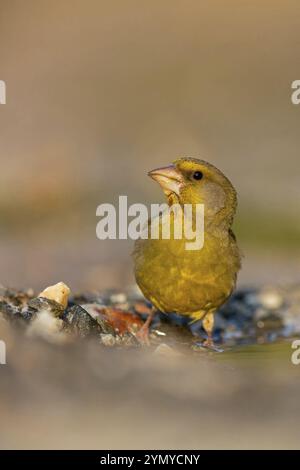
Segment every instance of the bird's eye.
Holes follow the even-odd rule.
[[[193,179],[197,180],[201,180],[203,177],[203,173],[201,171],[197,171],[193,173]]]

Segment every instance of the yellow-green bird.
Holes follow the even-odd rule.
[[[209,347],[212,343],[212,335],[215,311],[227,300],[235,287],[237,275],[241,265],[241,256],[231,228],[237,205],[237,194],[229,179],[218,169],[206,161],[188,157],[175,160],[171,165],[150,171],[149,176],[159,183],[162,188],[170,206],[178,203],[182,208],[186,204],[191,204],[194,209],[197,204],[204,204],[204,243],[202,249],[192,250],[187,249],[187,240],[184,235],[179,239],[174,235],[176,226],[180,223],[184,226],[184,212],[171,211],[171,235],[169,239],[151,238],[150,234],[153,221],[149,221],[149,236],[146,240],[141,238],[136,241],[133,255],[136,281],[144,295],[156,309],[166,313],[174,312],[191,317],[192,321],[201,320],[208,337],[206,343]],[[154,315],[150,314],[139,335],[140,339],[147,342],[149,326]],[[160,214],[158,223],[160,236],[165,224],[169,219]],[[192,219],[196,218],[196,210],[192,211]]]

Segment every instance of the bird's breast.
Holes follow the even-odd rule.
[[[239,253],[236,243],[231,240],[229,236],[214,236],[210,233],[204,233],[204,245],[201,250],[186,250],[186,239],[155,239],[137,240],[133,254],[134,258],[136,280],[144,294],[157,308],[165,312],[174,312],[190,314],[199,310],[216,308],[224,302],[234,288],[237,272],[240,266]]]

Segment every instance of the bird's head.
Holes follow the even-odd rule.
[[[235,189],[229,180],[221,171],[211,164],[205,161],[189,157],[176,159],[171,165],[153,170],[148,173],[150,177],[159,183],[168,199],[169,204],[177,203],[184,204],[204,204],[204,208],[206,217],[213,217],[217,216],[221,219],[227,218],[231,225],[236,208],[237,202],[237,197]]]

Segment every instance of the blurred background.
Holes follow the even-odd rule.
[[[166,0],[162,2],[84,0],[0,0],[0,77],[7,85],[7,104],[0,106],[0,152],[1,160],[0,183],[0,280],[2,284],[23,288],[31,286],[37,289],[62,280],[76,290],[124,286],[132,282],[131,241],[100,241],[96,239],[96,207],[103,202],[116,202],[119,194],[127,194],[130,202],[160,202],[163,197],[159,189],[146,175],[149,169],[166,164],[181,155],[199,156],[218,166],[232,180],[239,193],[239,209],[236,222],[236,230],[245,258],[239,282],[245,284],[292,282],[300,279],[300,238],[299,131],[300,107],[291,104],[291,82],[300,78],[298,51],[300,21],[298,1],[226,1]]]
[[[0,79],[7,83],[7,104],[0,107],[0,284],[21,289],[32,287],[37,291],[63,280],[74,291],[113,288],[124,289],[133,282],[131,258],[133,241],[99,241],[96,237],[96,207],[103,202],[117,203],[119,195],[127,195],[130,203],[164,201],[159,187],[146,176],[148,171],[184,155],[203,158],[218,166],[232,181],[239,194],[239,206],[234,229],[245,257],[238,285],[288,284],[300,282],[300,157],[300,107],[291,103],[291,83],[300,78],[299,55],[300,26],[299,3],[295,0],[208,1],[188,0],[141,1],[137,0],[0,0]],[[105,349],[97,341],[75,341],[63,346],[21,334],[1,318],[0,338],[6,342],[8,366],[1,366],[0,395],[0,448],[233,448],[294,448],[299,446],[299,369],[291,363],[291,340],[276,344],[259,344],[214,355],[203,353],[162,358],[142,349]],[[294,311],[286,313],[286,321],[298,321],[299,301],[295,302]]]

